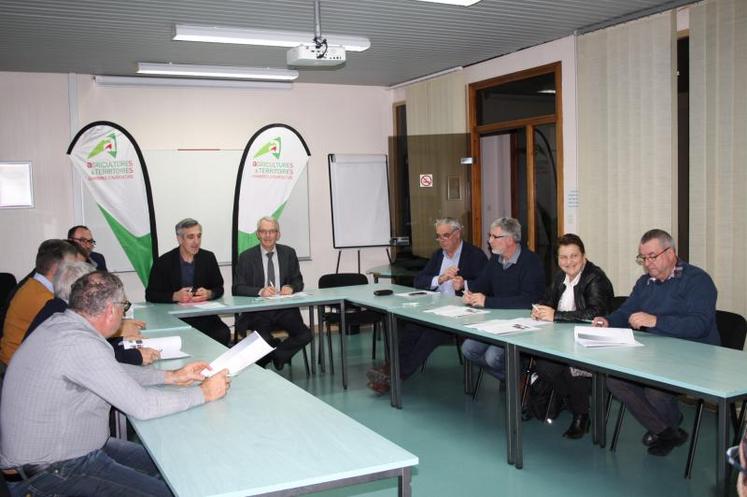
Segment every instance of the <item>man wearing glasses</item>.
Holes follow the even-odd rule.
[[[531,309],[532,304],[540,300],[544,292],[544,271],[542,263],[537,255],[521,244],[521,226],[517,219],[504,217],[491,222],[489,233],[489,242],[493,255],[477,279],[468,283],[463,298],[464,303],[471,306],[501,309]],[[465,357],[473,363],[485,369],[488,373],[502,381],[505,379],[505,364],[503,347],[487,344],[478,340],[468,339],[462,344],[462,351]]]
[[[276,243],[280,238],[279,223],[272,217],[266,216],[259,219],[256,234],[260,244],[241,253],[235,269],[233,294],[238,295],[270,298],[281,295],[290,295],[303,290],[304,284],[296,252],[293,248]],[[291,308],[245,313],[241,314],[236,325],[237,332],[256,330],[269,345],[276,347],[274,351],[257,362],[262,367],[272,360],[277,370],[281,370],[288,361],[312,339],[311,330],[304,324],[299,308]],[[282,342],[272,336],[272,331],[285,330],[289,336]]]
[[[106,339],[116,332],[129,305],[121,281],[112,273],[95,271],[80,278],[72,285],[68,311],[55,314],[43,323],[20,347],[9,366],[4,382],[0,407],[0,466],[13,495],[172,496],[144,448],[138,444],[109,437],[109,413],[112,406],[137,419],[149,419],[182,411],[224,397],[229,386],[228,370],[222,370],[206,380],[200,373],[210,366],[204,362],[194,362],[174,371],[117,363]],[[168,389],[152,387],[164,384],[187,387]]]
[[[481,250],[473,245],[462,240],[462,224],[455,219],[443,218],[435,221],[435,238],[439,245],[439,249],[435,251],[424,269],[415,277],[414,286],[419,289],[435,291],[447,295],[462,295],[465,280],[471,280],[477,277],[487,262],[487,258]],[[400,334],[399,345],[400,375],[403,380],[413,375],[439,345],[447,343],[453,339],[453,335],[415,324],[408,324]],[[389,367],[386,365],[368,370],[369,387],[378,393],[385,393],[390,389]]]
[[[107,269],[106,262],[103,254],[93,251],[96,244],[91,232],[88,227],[81,225],[72,227],[68,230],[67,239],[80,247],[85,255],[87,260],[85,261],[92,265],[98,270],[106,271]]]
[[[607,317],[594,317],[593,326],[627,327],[656,334],[718,345],[720,341],[715,321],[717,291],[712,279],[705,271],[678,258],[673,239],[666,231],[654,229],[645,233],[641,238],[636,262],[645,268],[646,273],[638,279],[629,297],[621,307]],[[665,456],[675,447],[683,444],[688,439],[688,433],[679,428],[682,418],[676,397],[671,393],[610,377],[607,382],[610,392],[624,403],[626,407],[647,430],[641,442],[648,447],[648,453],[657,456]]]

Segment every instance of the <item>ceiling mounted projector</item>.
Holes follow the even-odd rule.
[[[344,64],[346,60],[346,50],[342,47],[325,45],[318,47],[314,44],[304,44],[299,46],[289,49],[287,53],[287,65],[299,67],[329,67]]]

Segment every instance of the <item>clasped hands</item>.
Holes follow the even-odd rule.
[[[185,287],[173,293],[173,301],[181,303],[200,302],[209,300],[212,295],[212,291],[209,290],[202,287],[197,288],[193,291],[192,287]]]
[[[165,383],[180,386],[187,386],[197,382],[201,382],[200,387],[206,402],[219,399],[224,396],[230,387],[231,378],[228,374],[228,370],[224,369],[208,378],[206,378],[200,373],[205,369],[213,370],[209,364],[203,361],[198,361],[189,364],[177,370],[167,371],[166,374]]]
[[[448,281],[452,280],[452,285],[455,291],[461,291],[464,287],[464,278],[458,275],[459,270],[458,266],[450,266],[445,272],[438,276],[438,284],[440,285]]]
[[[285,285],[280,288],[273,286],[268,286],[261,289],[258,296],[265,297],[270,297],[278,295],[290,295],[294,293],[294,291],[292,287],[288,285]]]

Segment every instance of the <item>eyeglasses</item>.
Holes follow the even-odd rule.
[[[73,238],[69,239],[78,242],[82,244],[88,244],[94,246],[96,245],[96,241],[94,239],[82,238]]]
[[[456,229],[446,234],[438,234],[438,232],[435,236],[435,241],[442,240],[446,240],[450,239],[455,232],[459,230]]]
[[[132,304],[130,301],[126,300],[119,302],[117,302],[115,303],[123,306],[123,312],[125,313],[131,308]]]
[[[271,229],[273,230],[258,230],[257,233],[261,236],[277,234],[278,230]]]
[[[739,451],[740,445],[736,445],[727,449],[726,454],[728,462],[731,466],[738,470],[741,474],[747,475],[747,468],[745,468],[741,465]]]
[[[643,266],[646,262],[652,262],[656,260],[660,256],[668,250],[673,247],[667,247],[657,254],[649,256],[645,256],[641,254],[637,255],[635,259],[636,263]]]
[[[496,239],[500,239],[505,238],[511,236],[506,234],[500,235],[494,235],[491,233],[489,233],[488,236],[489,240]]]

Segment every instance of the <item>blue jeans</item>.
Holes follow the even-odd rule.
[[[116,439],[110,438],[102,448],[78,458],[62,461],[24,481],[8,483],[12,497],[31,496],[37,497],[60,496],[96,497],[173,497],[168,487],[160,478],[158,471],[142,445]]]
[[[505,352],[503,348],[495,345],[489,345],[479,341],[471,339],[466,339],[462,345],[462,352],[465,358],[476,365],[480,366],[490,374],[500,380],[505,380]]]

